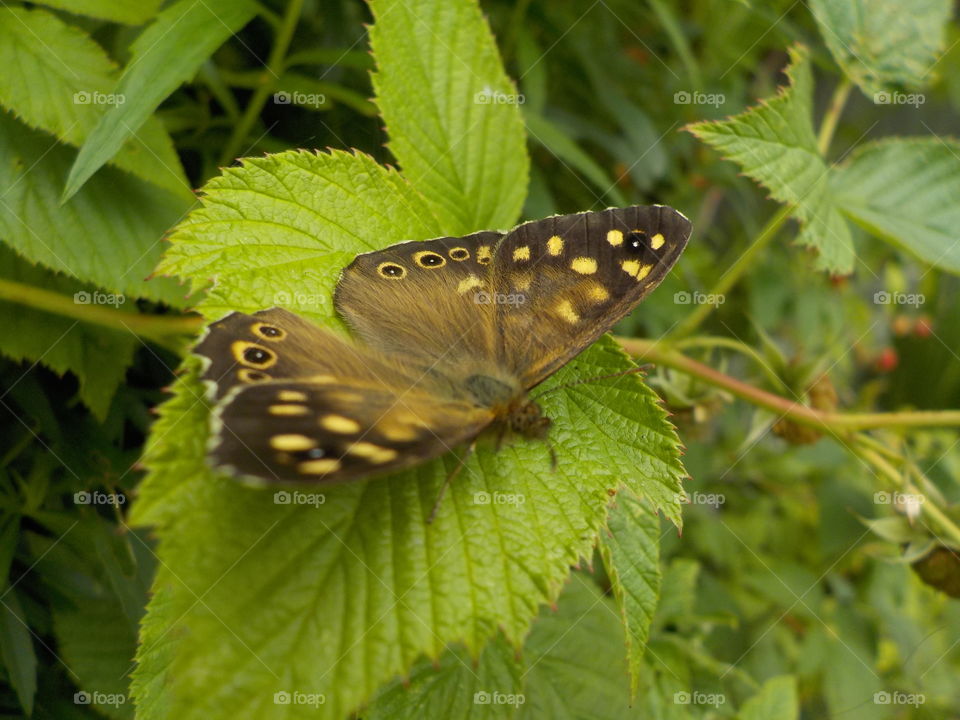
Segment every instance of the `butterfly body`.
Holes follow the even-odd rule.
[[[215,467],[255,482],[307,483],[347,481],[413,466],[472,440],[488,428],[528,438],[546,438],[551,423],[529,391],[588,346],[644,298],[661,281],[683,251],[691,226],[681,214],[665,206],[637,206],[549,218],[524,224],[508,232],[485,231],[462,237],[406,242],[359,256],[341,272],[334,298],[335,307],[352,332],[353,341],[278,307],[251,314],[233,313],[212,324],[194,351],[206,361],[203,375],[217,404],[210,456]]]

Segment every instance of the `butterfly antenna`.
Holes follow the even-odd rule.
[[[563,384],[549,389],[530,399],[538,399],[549,393],[574,386],[584,384],[591,383],[602,380],[622,377],[626,375],[645,372],[654,366],[652,364],[648,364],[616,373],[587,378]]]
[[[463,456],[459,458],[459,463],[453,470],[448,473],[439,492],[427,521],[427,525],[432,524],[438,512],[448,487],[465,466],[468,459],[475,449],[476,441],[474,441],[468,447]]]

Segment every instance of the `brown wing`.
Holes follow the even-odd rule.
[[[691,232],[691,224],[682,214],[667,206],[638,206],[554,217],[519,225],[501,241],[494,256],[494,287],[501,297],[516,301],[497,304],[498,356],[500,364],[519,378],[524,388],[533,387],[581,352],[629,312],[658,286],[682,253]]]

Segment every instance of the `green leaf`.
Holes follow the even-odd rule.
[[[88,179],[117,153],[128,139],[137,136],[141,127],[165,98],[196,73],[200,66],[223,42],[247,23],[255,12],[254,2],[243,0],[215,4],[216,11],[207,3],[194,0],[182,0],[162,10],[155,20],[131,46],[131,56],[114,92],[125,98],[125,102],[113,105],[100,119],[83,144],[67,179],[62,201],[70,199]]]
[[[22,304],[0,301],[0,324],[5,329],[0,341],[0,353],[18,361],[24,360],[38,362],[60,374],[70,371],[79,379],[79,397],[100,420],[104,419],[115,391],[121,381],[139,343],[132,333],[118,332],[65,317],[32,309]],[[89,299],[96,290],[70,279],[31,265],[17,256],[7,247],[0,244],[0,280],[10,280],[70,296],[84,292]]]
[[[954,273],[960,273],[960,246],[957,242],[957,229],[960,225],[960,205],[955,201],[960,195],[960,142],[951,138],[898,138],[868,144],[855,151],[844,165],[836,169],[832,185],[836,203],[843,213],[866,230],[914,254],[926,262]]]
[[[56,8],[71,13],[131,25],[140,25],[153,17],[163,0],[38,0],[38,4]]]
[[[817,267],[835,274],[848,274],[852,271],[855,257],[850,229],[834,204],[830,184],[829,169],[819,152],[811,118],[813,79],[807,50],[801,45],[790,49],[791,64],[787,71],[792,85],[782,89],[777,96],[739,115],[717,122],[700,122],[687,127],[692,133],[741,166],[745,174],[768,188],[773,198],[793,206],[792,213],[803,226],[797,241],[818,251]]]
[[[476,662],[464,648],[449,649],[439,660],[439,666],[427,660],[419,661],[404,681],[396,680],[385,687],[363,714],[364,720],[418,720],[422,718],[455,718],[459,720],[496,720],[502,718],[525,699],[522,690],[521,666],[515,657],[515,651],[501,635],[487,644]]]
[[[737,716],[738,720],[798,720],[799,710],[796,683],[796,678],[787,675],[773,678],[764,683],[760,691],[744,703]]]
[[[122,109],[126,104],[115,89],[116,71],[114,64],[101,47],[79,28],[67,24],[45,9],[0,8],[0,66],[8,70],[0,74],[0,104],[15,112],[24,123],[52,134],[66,143],[80,147],[108,108]],[[181,197],[189,197],[189,187],[178,157],[166,132],[156,119],[150,119],[133,139],[124,134],[111,153],[112,164]],[[52,144],[48,139],[44,145],[44,151]],[[57,186],[64,181],[62,175],[57,178]]]
[[[4,112],[0,112],[0,186],[5,190],[0,202],[0,237],[29,260],[100,286],[108,293],[149,298],[183,306],[184,290],[171,281],[144,281],[155,265],[162,251],[161,240],[164,233],[186,210],[187,204],[149,184],[128,176],[113,168],[106,168],[66,205],[58,207],[60,184],[70,165],[72,153],[41,134],[26,127]]]
[[[627,668],[622,649],[624,641],[623,629],[611,600],[603,595],[590,578],[575,572],[560,598],[558,612],[543,612],[534,625],[523,652],[527,668],[524,674],[526,685],[524,689],[525,699],[517,716],[519,720],[616,720],[632,716]]]
[[[516,88],[504,71],[493,39],[476,1],[456,0],[440,3],[427,0],[371,0],[371,10],[376,21],[369,33],[378,68],[372,79],[378,104],[390,135],[390,148],[409,182],[423,193],[443,223],[445,232],[454,235],[487,229],[507,229],[515,224],[524,201],[529,165]]]
[[[631,694],[635,694],[639,684],[651,622],[656,608],[660,585],[659,555],[660,523],[658,516],[642,503],[628,495],[621,495],[610,512],[607,521],[608,533],[602,535],[600,548],[620,611],[625,630],[628,663],[631,681]]]
[[[32,713],[37,684],[37,660],[30,631],[16,590],[7,589],[5,582],[0,605],[0,656],[6,669],[9,681],[15,690],[21,707],[28,716]]]
[[[946,28],[952,13],[952,3],[948,0],[811,0],[810,7],[831,54],[850,79],[861,87],[869,97],[900,87],[919,87],[929,83],[932,71],[944,47]]]

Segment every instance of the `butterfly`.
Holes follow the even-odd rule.
[[[405,242],[358,256],[340,273],[333,304],[352,332],[352,340],[279,307],[248,314],[235,312],[211,324],[193,351],[203,360],[202,378],[216,404],[209,456],[214,469],[257,483],[334,483],[359,479],[416,465],[474,440],[488,428],[529,438],[546,438],[551,422],[528,392],[597,340],[657,287],[684,251],[692,224],[679,211],[657,204],[564,215],[524,223],[507,232],[483,231],[464,236]]]

